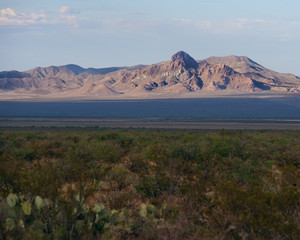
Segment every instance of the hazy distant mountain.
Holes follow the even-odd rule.
[[[230,67],[234,69],[237,72],[242,73],[246,73],[250,76],[254,76],[253,75],[252,73],[259,74],[255,76],[257,76],[262,75],[263,77],[272,79],[279,84],[286,86],[288,88],[293,88],[293,86],[295,86],[299,85],[299,82],[300,78],[292,74],[286,73],[279,73],[266,68],[262,66],[250,59],[244,56],[228,56],[224,57],[211,57],[204,60],[210,64],[225,64]]]
[[[130,67],[117,67],[97,69],[93,68],[85,69],[77,65],[53,66],[44,68],[38,67],[25,72],[11,71],[0,72],[0,99],[10,99],[18,97],[58,98],[79,97],[103,98],[111,96],[118,96],[119,98],[134,97],[158,97],[160,96],[177,97],[181,96],[186,97],[192,96],[200,97],[204,94],[220,94],[229,95],[243,93],[267,94],[292,93],[300,93],[300,78],[290,74],[281,74],[263,67],[257,63],[246,57],[231,56],[223,57],[211,57],[207,59],[197,61],[185,52],[181,51],[171,57],[170,61],[155,64],[147,66],[141,65]]]

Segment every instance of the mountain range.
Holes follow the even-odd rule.
[[[23,72],[15,71],[6,71],[0,72],[0,99],[52,98],[74,98],[99,99],[114,98],[118,99],[135,98],[153,98],[168,97],[172,98],[181,97],[199,97],[211,95],[218,95],[229,96],[238,94],[248,94],[256,96],[267,95],[287,95],[300,93],[300,78],[292,74],[285,74],[276,72],[266,68],[246,57],[235,56],[217,57],[212,57],[202,60],[196,60],[186,53],[181,51],[173,55],[169,61],[162,62],[150,65],[140,65],[129,67],[116,67],[96,69],[97,68],[83,68],[73,64],[61,66],[39,67]]]

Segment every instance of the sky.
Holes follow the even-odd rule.
[[[54,65],[77,64],[85,68],[90,67],[100,68],[115,66],[130,66],[140,64],[150,64],[168,60],[172,55],[181,50],[185,51],[198,60],[213,56],[224,56],[231,55],[246,56],[266,67],[279,72],[288,72],[300,76],[300,0],[150,0],[34,0],[0,0],[0,71],[13,70],[23,71],[39,66],[44,67]]]

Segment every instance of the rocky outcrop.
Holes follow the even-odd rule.
[[[188,69],[194,68],[194,69],[198,67],[198,63],[189,55],[186,53],[182,51],[179,51],[171,57],[170,63],[171,69],[183,68]]]
[[[41,94],[55,96],[77,97],[84,96],[112,96],[121,95],[124,99],[127,96],[142,96],[146,94],[149,96],[166,95],[176,97],[180,94],[216,92],[235,93],[239,92],[248,93],[265,93],[269,91],[281,93],[300,93],[300,78],[290,74],[281,74],[263,67],[257,63],[246,57],[229,56],[225,57],[213,57],[203,60],[197,61],[188,54],[181,51],[172,56],[170,61],[163,62],[147,66],[141,65],[130,67],[118,67],[99,69],[90,68],[86,69],[76,65],[53,66],[44,68],[40,67],[24,72],[11,71],[9,72],[0,72],[0,90],[1,94],[11,92],[18,92],[18,94]]]

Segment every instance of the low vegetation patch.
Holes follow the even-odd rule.
[[[223,131],[136,130],[0,130],[0,236],[5,239],[173,239],[299,239],[300,232],[300,131]]]

